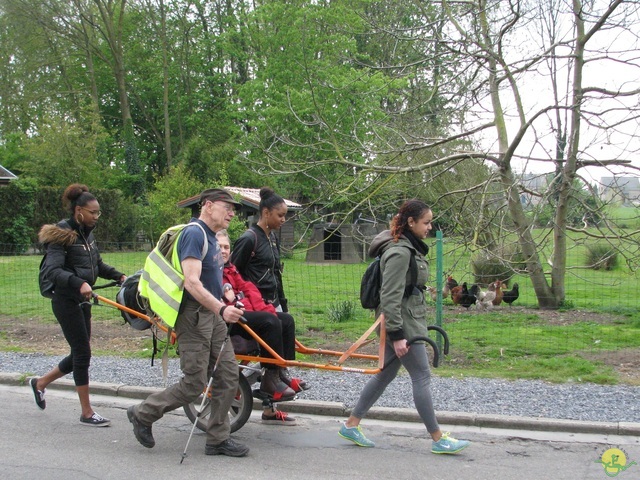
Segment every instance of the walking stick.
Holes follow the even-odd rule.
[[[211,388],[213,381],[213,377],[217,369],[222,353],[222,352],[230,337],[230,333],[234,323],[230,323],[228,327],[226,335],[224,339],[218,356],[214,365],[213,370],[204,393],[200,408],[193,423],[193,425],[181,458],[180,464],[182,464],[187,455],[187,450],[191,439],[197,424],[204,410],[205,404],[208,398],[208,394]],[[240,317],[240,322],[246,323],[246,319],[244,317]]]

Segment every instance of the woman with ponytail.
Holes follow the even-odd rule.
[[[374,447],[375,443],[365,436],[360,426],[360,422],[396,376],[401,366],[405,367],[412,380],[414,404],[432,439],[431,453],[455,454],[467,447],[471,442],[456,439],[441,431],[436,418],[430,388],[431,377],[426,345],[422,342],[408,343],[413,337],[428,336],[424,287],[429,275],[428,266],[425,256],[428,252],[428,247],[423,241],[431,230],[433,214],[431,210],[424,202],[415,199],[406,201],[392,220],[390,230],[383,231],[375,237],[369,249],[369,256],[374,257],[380,256],[380,265],[382,276],[379,306],[375,315],[384,314],[384,324],[386,331],[385,368],[369,380],[363,389],[354,409],[339,431],[340,436],[362,447]],[[416,285],[412,285],[411,256],[415,259],[418,269]]]
[[[57,366],[43,376],[31,378],[30,383],[38,407],[43,410],[47,407],[44,396],[46,387],[52,382],[72,372],[81,407],[80,424],[90,426],[108,426],[111,422],[94,411],[89,400],[89,370],[91,355],[90,341],[91,331],[91,308],[92,288],[98,277],[122,282],[127,278],[124,274],[103,262],[97,247],[93,232],[101,213],[100,206],[94,195],[90,193],[86,185],[72,184],[65,189],[62,199],[64,207],[70,211],[70,217],[55,224],[44,225],[39,232],[39,241],[44,245],[46,252],[45,264],[46,276],[54,285],[52,308],[54,314],[70,347],[70,354],[61,360]]]
[[[282,280],[282,265],[280,257],[280,245],[276,233],[286,221],[286,216],[288,208],[284,199],[269,187],[262,187],[260,191],[259,220],[240,236],[234,244],[230,259],[244,279],[253,283],[258,289],[265,303],[274,307],[277,316],[286,328],[294,324],[294,319],[289,313]],[[310,388],[304,380],[292,376],[288,368],[278,368],[278,391],[287,386],[297,393]],[[292,360],[296,358],[293,350],[289,355],[285,355],[285,360]]]

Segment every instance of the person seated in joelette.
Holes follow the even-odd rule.
[[[266,342],[278,355],[287,360],[295,360],[295,324],[292,316],[287,314],[282,315],[277,313],[273,305],[265,303],[257,287],[251,282],[243,279],[236,267],[230,263],[230,241],[226,231],[221,231],[216,234],[222,257],[225,263],[223,273],[223,302],[230,305],[240,301],[243,305],[248,326]],[[297,392],[308,388],[306,382],[298,378],[291,378],[286,371],[284,376],[290,379],[289,385],[283,378],[282,368],[270,363],[261,363],[265,371],[260,387],[260,391],[277,401],[291,400]],[[289,415],[274,408],[266,408],[262,416],[263,423],[295,425],[295,419]],[[252,339],[251,335],[239,325],[233,325],[231,329],[231,335],[239,335],[247,339]],[[272,357],[267,351],[262,351],[261,356]]]

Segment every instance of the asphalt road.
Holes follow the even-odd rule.
[[[179,411],[168,415],[154,425],[156,448],[146,449],[136,442],[124,409],[138,400],[117,397],[93,395],[93,404],[98,412],[112,420],[112,426],[103,429],[79,425],[79,406],[74,391],[54,390],[47,391],[47,409],[41,412],[35,405],[29,387],[0,385],[1,424],[0,449],[0,470],[3,479],[141,479],[145,478],[190,480],[206,478],[278,480],[292,478],[325,479],[412,479],[421,478],[454,480],[459,479],[604,479],[608,477],[599,461],[606,450],[613,447],[626,451],[628,462],[640,460],[640,438],[628,436],[534,432],[457,426],[451,429],[455,436],[472,440],[473,444],[458,456],[440,456],[429,453],[424,429],[420,424],[374,420],[363,422],[368,435],[378,443],[375,449],[358,448],[337,436],[340,418],[305,414],[298,415],[299,425],[294,427],[267,426],[260,423],[257,413],[233,437],[252,448],[247,458],[210,457],[204,455],[205,436],[197,430],[190,443],[188,455],[181,466],[180,461],[191,427],[187,418]],[[640,478],[640,466],[634,465],[616,475],[621,480]]]

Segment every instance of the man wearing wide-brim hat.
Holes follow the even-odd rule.
[[[181,233],[176,243],[177,253],[184,276],[184,294],[175,326],[175,331],[180,348],[180,364],[183,374],[179,382],[162,391],[151,395],[139,405],[130,407],[127,411],[128,418],[133,425],[134,434],[143,447],[152,448],[155,444],[151,426],[167,412],[189,404],[198,398],[213,374],[211,402],[211,412],[206,432],[205,455],[246,456],[249,448],[231,439],[228,411],[237,391],[238,379],[238,368],[231,342],[225,342],[227,323],[237,323],[244,311],[232,306],[227,306],[219,300],[222,296],[222,275],[223,263],[215,233],[227,228],[239,203],[225,190],[216,188],[203,191],[200,196],[200,213],[198,218],[192,218],[189,225]],[[214,374],[213,369],[219,355],[220,357]],[[201,254],[206,251],[203,259]]]

